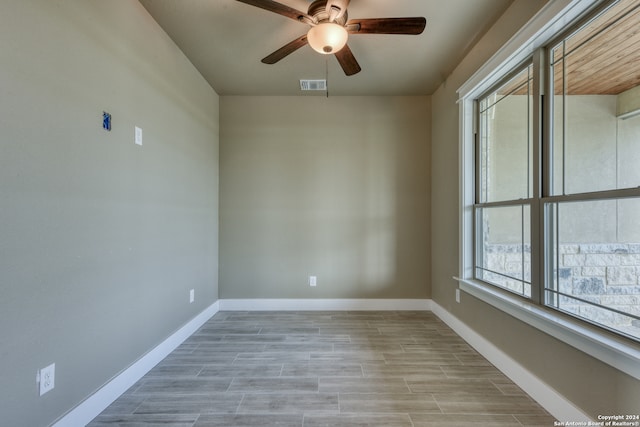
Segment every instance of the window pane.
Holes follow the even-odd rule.
[[[476,253],[476,278],[486,281],[521,295],[531,297],[531,289],[530,282],[531,270],[530,221],[530,208],[527,204],[518,206],[479,208],[476,211],[477,248]]]
[[[629,31],[640,23],[640,5],[637,1],[623,0],[554,47],[551,53],[554,90],[553,107],[553,191],[553,195],[572,194],[635,187],[640,185],[640,172],[636,166],[640,160],[640,120],[627,118],[635,111],[640,112],[640,31]]]
[[[551,267],[548,271],[550,276],[546,290],[546,304],[550,306],[636,338],[640,338],[640,198],[628,199],[558,203],[547,205],[547,215],[550,232],[549,239],[553,244],[549,247],[548,257]]]
[[[530,197],[532,183],[530,162],[532,149],[531,140],[532,101],[531,90],[531,67],[528,67],[496,91],[480,101],[479,129],[480,155],[478,163],[480,174],[480,190],[479,201],[484,202],[512,200]]]

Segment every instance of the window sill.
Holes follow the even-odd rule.
[[[454,277],[459,283],[459,287],[465,292],[504,312],[554,337],[635,378],[640,380],[640,347],[622,337],[617,338],[579,321],[575,321],[560,314],[498,291],[478,281]]]

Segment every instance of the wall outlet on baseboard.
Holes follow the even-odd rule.
[[[194,302],[195,298],[195,290],[193,289],[191,289],[189,293],[189,302],[192,303]]]
[[[309,276],[309,286],[314,287],[317,285],[317,277],[315,276]]]
[[[456,289],[455,292],[455,298],[457,303],[460,303],[461,301],[461,296],[460,289]]]

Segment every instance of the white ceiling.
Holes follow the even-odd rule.
[[[285,44],[306,33],[308,26],[280,15],[233,0],[139,0],[142,4],[191,61],[219,95],[300,95],[299,79],[323,79],[328,71],[329,94],[334,95],[420,95],[431,94],[460,61],[472,45],[500,16],[513,0],[352,0],[348,10],[349,18],[376,18],[424,16],[428,23],[422,35],[350,35],[349,45],[363,70],[350,78],[345,75],[334,57],[322,55],[305,46],[274,65],[262,64],[260,60]],[[279,0],[284,4],[306,12],[311,0]]]

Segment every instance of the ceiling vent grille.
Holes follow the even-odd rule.
[[[327,87],[326,80],[300,80],[300,87],[302,91],[326,91]]]

